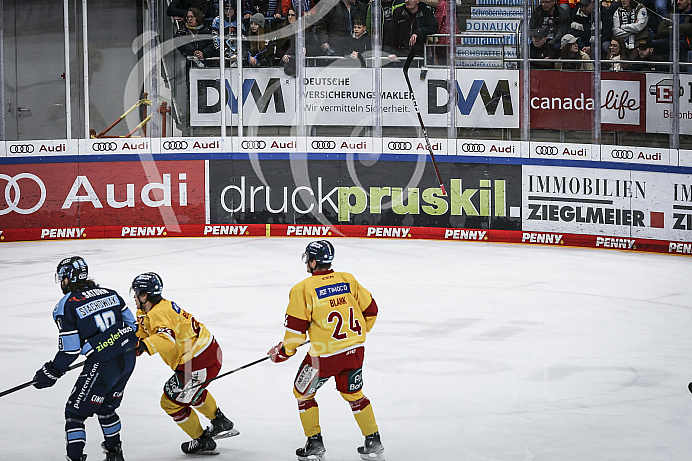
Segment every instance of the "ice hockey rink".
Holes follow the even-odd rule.
[[[692,379],[692,259],[681,257],[599,250],[462,242],[376,240],[333,238],[336,249],[334,269],[352,272],[375,297],[381,312],[365,346],[364,391],[372,402],[388,461],[454,460],[485,461],[692,460],[692,396],[686,386]],[[290,287],[307,276],[300,257],[309,238],[233,238],[161,239],[3,243],[0,248],[0,314],[2,318],[0,391],[32,379],[35,370],[56,353],[58,335],[50,313],[62,295],[52,276],[60,258],[76,254],[85,258],[97,283],[117,290],[133,306],[128,286],[136,274],[154,270],[164,278],[164,295],[195,315],[216,337],[224,351],[224,372],[263,357],[283,336],[283,320]],[[305,441],[291,389],[300,357],[277,365],[267,361],[215,381],[209,388],[226,415],[235,422],[241,436],[218,441],[219,460],[275,461],[296,459],[293,451]],[[30,387],[0,398],[0,460],[64,460],[64,403],[79,372],[71,371],[52,388],[40,390]],[[158,356],[140,357],[121,406],[123,448],[126,461],[187,460],[179,447],[187,437],[158,406],[163,384],[172,373]],[[359,460],[356,448],[364,441],[349,409],[329,381],[317,394],[328,461]],[[87,421],[88,461],[102,460],[100,427],[94,417]]]

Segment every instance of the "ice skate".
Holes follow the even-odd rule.
[[[102,442],[101,446],[103,450],[106,457],[104,461],[124,461],[122,450],[120,441],[115,448],[111,449],[106,448],[105,443],[106,442]]]
[[[211,423],[207,430],[213,439],[219,439],[231,437],[239,435],[239,431],[234,428],[234,424],[223,414],[218,407],[214,419],[210,421]]]
[[[326,459],[324,456],[326,450],[324,446],[321,434],[319,433],[308,438],[304,447],[296,449],[296,454],[299,461],[325,461]]]
[[[87,457],[86,453],[85,455],[84,453],[78,460],[74,460],[68,456],[66,456],[66,460],[69,461],[86,461]]]
[[[184,453],[194,455],[217,455],[220,453],[214,449],[216,449],[216,444],[212,437],[211,437],[206,429],[201,436],[188,442],[181,443],[181,448]]]
[[[358,448],[358,452],[363,460],[370,461],[384,461],[384,448],[380,440],[379,431],[372,434],[367,436],[366,436],[364,444],[365,445]]]

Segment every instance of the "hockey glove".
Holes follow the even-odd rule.
[[[53,386],[62,375],[54,366],[52,360],[44,364],[41,369],[36,372],[33,381],[33,386],[38,389],[46,388]]]
[[[146,352],[147,354],[151,355],[148,350],[146,344],[141,340],[137,342],[136,351],[136,356],[139,356]]]
[[[272,362],[277,363],[283,362],[289,359],[291,357],[286,354],[285,347],[284,349],[282,341],[275,346],[270,349],[267,354],[269,355]]]

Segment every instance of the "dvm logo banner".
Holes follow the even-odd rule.
[[[305,125],[349,126],[356,130],[375,125],[377,111],[381,111],[385,125],[418,127],[418,122],[401,68],[382,68],[382,88],[379,94],[375,93],[372,69],[359,68],[309,67],[302,85],[297,85],[296,79],[287,77],[280,68],[246,69],[242,85],[238,85],[236,71],[227,69],[224,85],[225,98],[221,97],[221,86],[218,69],[190,69],[190,123],[194,126],[216,126],[220,124],[222,106],[226,111],[227,125],[237,125],[239,104],[242,100],[244,126],[289,126],[298,124],[298,111],[302,109]],[[450,108],[454,111],[457,127],[519,128],[519,96],[518,71],[504,70],[459,70],[453,86],[447,83],[447,71],[443,69],[430,69],[425,79],[411,78],[413,90],[427,127],[446,127]],[[455,101],[450,105],[450,90],[456,95]],[[296,105],[301,91],[302,107]],[[411,69],[411,75],[419,71]]]

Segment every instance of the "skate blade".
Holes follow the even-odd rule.
[[[317,455],[301,456],[297,456],[298,460],[301,461],[326,461],[326,458],[324,454],[315,454]]]
[[[187,454],[187,456],[194,457],[202,456],[219,455],[220,453],[219,451],[213,450],[206,450],[200,452]]]
[[[385,461],[384,454],[383,452],[381,453],[360,454],[361,459],[367,461]]]
[[[220,433],[212,438],[216,440],[220,439],[232,437],[236,436],[240,434],[240,432],[234,428],[231,429]]]

